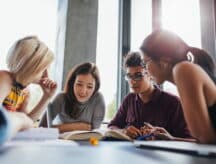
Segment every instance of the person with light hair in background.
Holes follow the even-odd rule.
[[[105,104],[103,96],[99,91],[100,85],[100,80],[99,71],[97,67],[94,63],[88,62],[84,62],[73,67],[68,74],[67,77],[63,92],[58,94],[55,98],[49,105],[46,118],[46,114],[44,114],[41,121],[40,126],[46,127],[49,122],[51,127],[56,127],[61,131],[59,132],[64,132],[76,130],[90,130],[99,128],[103,120],[105,113]]]
[[[156,83],[161,84],[165,81],[169,81],[176,85],[178,90],[182,106],[185,119],[191,134],[198,142],[203,143],[216,143],[216,102],[215,69],[215,65],[209,54],[203,50],[195,47],[192,47],[185,43],[180,37],[173,33],[165,30],[158,30],[153,32],[145,38],[140,48],[144,55],[144,62],[148,71],[149,71]],[[162,135],[172,137],[163,129],[158,129],[154,132],[158,135]]]
[[[32,127],[33,121],[37,120],[47,105],[51,97],[53,96],[57,86],[56,83],[49,79],[47,70],[54,58],[53,52],[41,41],[35,36],[27,36],[15,42],[8,52],[7,61],[7,65],[9,70],[0,70],[0,93],[1,113],[0,122],[4,123],[8,122],[11,126],[10,125],[11,130],[8,130],[13,134],[20,130]],[[42,89],[43,93],[42,97],[36,106],[31,110],[27,110],[27,106],[29,101],[30,93],[28,89],[29,84],[38,84]],[[3,133],[0,129],[1,135],[3,135]],[[9,121],[2,121],[7,120]]]

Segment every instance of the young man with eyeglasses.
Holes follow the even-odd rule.
[[[138,52],[131,52],[127,54],[124,62],[124,66],[126,73],[125,79],[128,81],[132,93],[129,93],[124,99],[118,111],[113,120],[109,123],[108,127],[112,129],[124,129],[125,133],[132,138],[136,138],[142,134],[140,128],[144,126],[144,122],[148,122],[155,127],[159,127],[167,131],[169,136],[166,138],[171,138],[170,136],[178,137],[189,138],[190,136],[187,126],[185,122],[179,98],[169,93],[163,91],[153,84],[151,77],[148,72],[145,68],[141,54]]]

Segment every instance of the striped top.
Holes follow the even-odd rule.
[[[3,106],[9,111],[19,111],[26,97],[29,93],[28,89],[24,87],[20,84],[14,81],[13,85],[9,94],[4,100],[3,102]]]

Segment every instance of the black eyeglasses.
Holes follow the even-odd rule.
[[[142,80],[142,79],[146,74],[146,72],[142,73],[143,72],[138,72],[133,75],[127,74],[125,76],[125,80],[129,81],[130,80],[138,81]]]

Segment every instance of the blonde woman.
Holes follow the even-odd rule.
[[[52,97],[57,87],[56,83],[49,79],[48,75],[47,70],[49,66],[53,60],[54,56],[52,51],[41,41],[35,36],[30,36],[23,38],[14,43],[9,52],[7,58],[7,64],[9,71],[4,70],[0,70],[0,102],[5,109],[9,112],[9,119],[14,120],[9,122],[15,125],[16,131],[32,126],[33,121],[37,120],[41,114],[48,103],[50,98]],[[32,83],[38,84],[42,89],[43,95],[39,102],[31,111],[27,110],[27,106],[30,94],[27,88],[27,86]],[[12,123],[15,121],[17,123]]]

